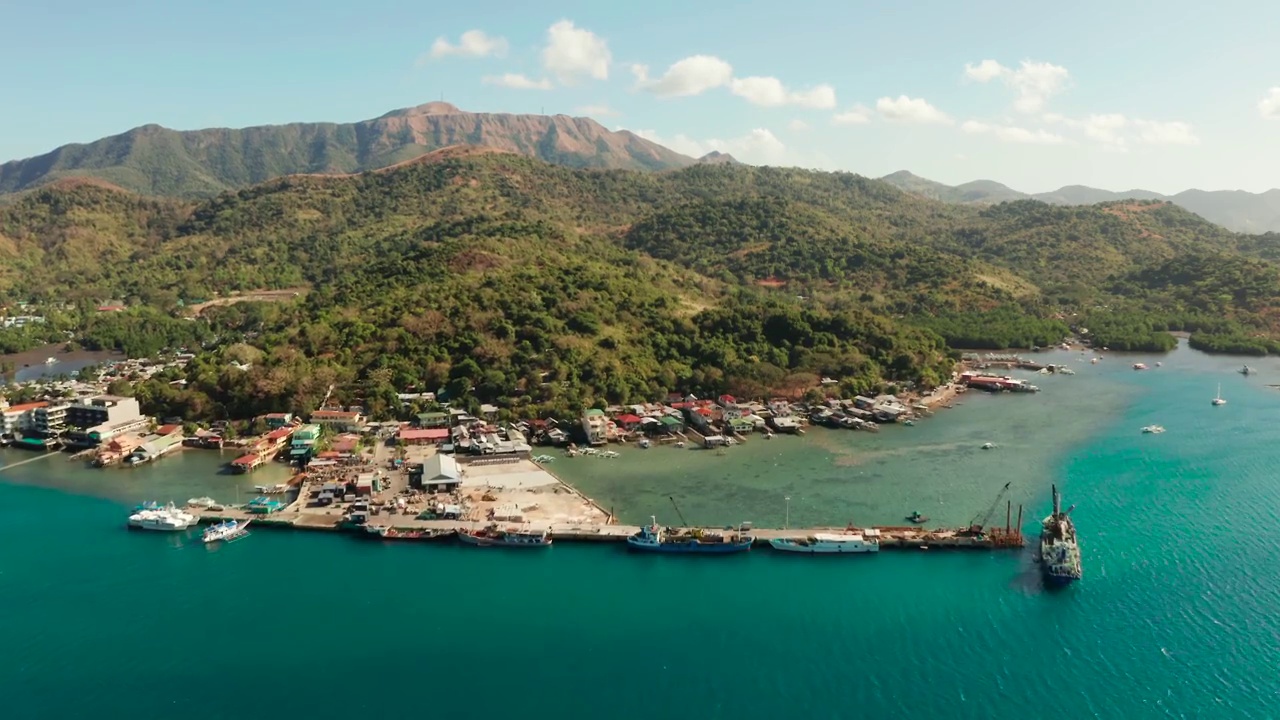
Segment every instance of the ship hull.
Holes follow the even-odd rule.
[[[526,548],[541,548],[548,547],[552,544],[552,540],[549,536],[540,542],[517,542],[485,537],[478,537],[469,533],[458,533],[458,539],[465,544],[481,547]]]
[[[749,551],[753,541],[747,540],[736,542],[714,543],[701,543],[697,541],[650,543],[637,541],[633,538],[628,538],[628,549],[632,551],[668,554],[730,554]]]
[[[781,540],[773,540],[769,542],[773,549],[784,552],[811,554],[861,554],[876,553],[880,550],[878,545],[865,544],[818,544],[803,545],[793,541]]]

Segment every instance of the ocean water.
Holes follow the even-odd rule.
[[[1066,591],[1045,591],[1026,553],[887,552],[875,557],[807,558],[759,552],[723,558],[629,556],[618,547],[560,545],[538,552],[386,545],[337,535],[258,531],[243,541],[210,550],[183,538],[123,531],[131,481],[138,499],[156,496],[165,463],[156,464],[153,477],[83,477],[64,466],[31,463],[0,474],[0,583],[0,718],[277,718],[281,717],[768,718],[934,717],[967,718],[1280,718],[1280,553],[1280,450],[1273,420],[1280,409],[1280,364],[1257,362],[1262,374],[1243,378],[1236,362],[1182,349],[1148,372],[1128,370],[1129,359],[1111,357],[1071,378],[1044,378],[1039,397],[972,397],[927,423],[872,437],[851,433],[749,442],[723,456],[658,448],[619,459],[557,468],[579,485],[607,493],[624,516],[668,512],[667,493],[676,494],[690,520],[784,519],[778,495],[793,493],[791,524],[848,515],[859,521],[895,520],[905,506],[935,502],[922,512],[963,522],[1010,480],[1028,507],[1027,529],[1047,510],[1049,482],[1060,484],[1082,534],[1086,576]],[[194,495],[194,455],[170,479]],[[1229,405],[1210,407],[1219,381]],[[1155,422],[1169,431],[1142,436],[1140,427]],[[986,439],[1002,445],[993,452],[971,450]],[[726,494],[725,510],[706,495]]]

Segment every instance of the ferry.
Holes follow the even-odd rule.
[[[745,533],[740,530],[729,535],[711,533],[696,529],[675,533],[658,525],[655,516],[651,516],[651,525],[642,528],[635,534],[627,538],[627,544],[630,549],[638,551],[668,553],[707,554],[721,554],[748,551],[754,542],[754,536]]]
[[[875,553],[879,551],[879,540],[859,534],[826,534],[820,533],[804,538],[781,538],[770,540],[771,548],[781,551],[820,554]]]
[[[399,529],[388,526],[366,526],[365,531],[368,537],[387,540],[416,540],[420,541],[439,540],[446,540],[457,534],[456,530],[444,529],[417,529],[413,530]]]
[[[1063,512],[1061,508],[1061,497],[1054,485],[1052,489],[1053,513],[1044,519],[1042,526],[1039,560],[1043,576],[1048,583],[1055,585],[1063,585],[1082,578],[1082,568],[1081,557],[1074,525],[1069,516],[1074,506]]]
[[[483,529],[458,531],[458,538],[466,544],[484,547],[546,547],[553,543],[548,529],[530,529],[514,528],[500,529],[495,524]]]
[[[128,517],[128,527],[137,529],[166,531],[173,532],[185,530],[197,522],[196,516],[177,509],[171,502],[162,508],[139,509]]]
[[[241,537],[247,534],[247,529],[251,522],[250,520],[227,520],[207,527],[202,535],[202,541],[207,544],[226,540],[230,541]]]

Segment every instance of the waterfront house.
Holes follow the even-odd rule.
[[[609,421],[603,410],[592,408],[586,411],[582,419],[582,425],[587,441],[591,445],[602,445],[608,442],[608,433]]]
[[[630,432],[638,429],[641,423],[641,418],[637,415],[628,413],[622,414],[616,417],[615,422],[624,430]]]
[[[670,434],[675,434],[681,432],[685,429],[685,424],[677,415],[664,415],[659,421],[659,428],[664,432]]]
[[[341,432],[358,432],[365,426],[365,419],[362,413],[358,411],[350,411],[326,409],[314,411],[311,417],[311,423],[331,428]]]
[[[260,417],[262,418],[269,429],[278,429],[293,424],[294,418],[293,413],[270,413]]]

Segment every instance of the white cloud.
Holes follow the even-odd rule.
[[[987,82],[1000,76],[1008,70],[995,60],[987,59],[976,65],[968,64],[965,65],[965,75],[970,79],[980,82]]]
[[[1047,122],[1062,125],[1082,133],[1086,139],[1095,141],[1107,150],[1126,152],[1131,142],[1152,145],[1176,145],[1191,146],[1201,143],[1190,124],[1178,121],[1156,121],[1127,117],[1120,113],[1092,114],[1081,121],[1055,114],[1047,114],[1042,117]]]
[[[844,112],[835,114],[832,118],[832,123],[838,125],[853,125],[868,124],[871,119],[871,110],[861,105],[857,105]]]
[[[1198,145],[1200,141],[1189,124],[1184,122],[1172,121],[1165,122],[1136,119],[1131,122],[1137,131],[1138,140],[1146,144],[1163,145]]]
[[[883,97],[876,101],[876,109],[883,118],[891,122],[921,124],[953,124],[953,120],[946,114],[939,110],[923,99],[909,97],[904,94],[897,98]]]
[[[1023,60],[1017,69],[1005,67],[995,60],[986,59],[976,65],[965,64],[965,78],[984,83],[999,78],[1015,93],[1014,109],[1023,113],[1036,113],[1042,110],[1050,98],[1058,94],[1065,88],[1070,76],[1068,70],[1064,67],[1045,62]]]
[[[1280,87],[1271,87],[1267,95],[1257,103],[1257,107],[1261,116],[1266,119],[1280,119]]]
[[[989,134],[1005,142],[1024,144],[1061,144],[1066,141],[1063,136],[1040,129],[1034,130],[1013,126],[990,124],[971,120],[964,123],[961,127],[962,131],[972,134]]]
[[[575,112],[581,115],[593,117],[605,117],[619,115],[620,113],[609,106],[604,104],[587,105],[576,107]]]
[[[438,37],[434,42],[430,50],[430,57],[436,59],[453,56],[460,57],[479,58],[492,56],[499,57],[505,55],[508,49],[508,43],[505,38],[490,36],[481,30],[469,30],[461,34],[458,42],[454,44],[444,37]]]
[[[752,104],[764,107],[775,107],[789,105],[819,109],[835,108],[836,103],[835,89],[825,83],[803,91],[788,90],[781,81],[773,77],[752,76],[744,78],[735,78],[730,81],[729,86],[732,93],[747,100]]]
[[[649,79],[647,66],[638,64],[631,66],[631,70],[637,79],[637,87],[661,97],[681,97],[698,95],[709,90],[729,84],[732,79],[732,66],[725,61],[713,56],[695,55],[680,60],[672,64],[662,76],[654,80]]]
[[[740,161],[758,164],[781,164],[787,153],[787,147],[768,129],[756,128],[743,136],[726,140],[714,139],[699,141],[682,134],[678,134],[670,138],[664,138],[649,130],[637,130],[633,132],[640,137],[665,146],[680,153],[694,157],[700,157],[712,151],[717,151],[730,154]]]
[[[810,129],[810,125],[802,119],[793,119],[788,124],[788,129],[797,132],[802,132]]]
[[[509,73],[498,76],[486,76],[482,78],[482,82],[487,85],[492,85],[511,89],[530,90],[549,90],[552,86],[551,82],[547,79],[534,80],[522,74]]]
[[[583,78],[606,80],[612,57],[605,40],[588,30],[576,27],[572,21],[560,20],[549,27],[547,34],[547,45],[542,52],[543,67],[562,84],[571,85]]]

